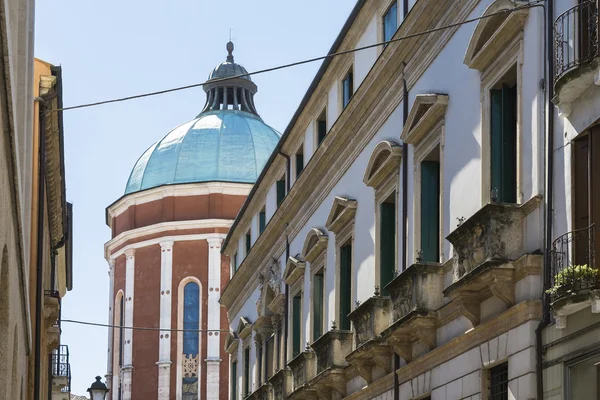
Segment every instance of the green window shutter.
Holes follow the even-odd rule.
[[[244,357],[244,389],[243,398],[247,397],[250,393],[250,349],[248,346],[245,350]]]
[[[491,101],[491,128],[490,132],[491,140],[491,198],[497,202],[510,203],[516,203],[517,163],[516,133],[517,125],[516,115],[517,113],[517,97],[516,86],[512,88],[504,85],[502,89],[493,89],[490,91]]]
[[[383,289],[393,278],[394,272],[396,268],[396,207],[395,203],[382,203],[380,206],[380,236],[379,240],[380,248],[380,284],[381,292],[384,296],[390,294]]]
[[[351,292],[352,276],[351,278],[352,270],[352,245],[345,245],[340,248],[340,301],[339,305],[340,315],[339,330],[350,330],[350,322],[348,315],[351,311]]]
[[[296,154],[296,179],[300,175],[304,167],[304,161],[303,154]]]
[[[276,182],[277,201],[277,205],[279,208],[279,206],[283,201],[285,197],[285,180],[280,180]]]
[[[261,211],[259,214],[259,234],[262,234],[264,231],[266,224],[266,213],[265,211]]]
[[[231,379],[231,397],[229,397],[233,400],[237,400],[237,362],[233,362],[232,364]]]
[[[260,386],[262,383],[262,371],[263,367],[262,358],[262,344],[257,347],[257,367],[258,371],[257,376],[257,384]]]
[[[439,204],[440,177],[439,170],[439,162],[435,161],[423,161],[421,164],[421,249],[422,253],[421,257],[423,262],[439,262],[439,225],[440,221]]]
[[[517,176],[517,160],[516,135],[517,121],[516,117],[517,109],[517,99],[516,86],[510,87],[504,85],[502,91],[502,172],[502,179],[501,202],[510,203],[516,203],[517,197],[516,188]]]
[[[301,296],[293,296],[292,312],[293,316],[292,325],[292,343],[293,357],[297,356],[300,352],[301,346],[300,338],[301,322]]]
[[[324,295],[323,293],[324,285],[323,274],[316,274],[313,278],[313,341],[319,338],[323,333],[323,299]]]
[[[317,122],[318,136],[318,144],[320,145],[323,141],[325,138],[327,129],[326,126],[326,121],[324,120],[320,120]]]

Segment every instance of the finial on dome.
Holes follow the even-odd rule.
[[[232,41],[231,40],[227,43],[226,47],[228,52],[228,55],[226,61],[229,62],[234,62],[234,59],[232,53],[234,49],[234,45]]]

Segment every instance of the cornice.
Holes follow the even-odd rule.
[[[229,195],[248,196],[253,184],[218,182],[204,182],[202,183],[191,183],[185,184],[167,185],[125,195],[106,208],[107,219],[107,225],[112,228],[112,219],[123,213],[131,206],[143,204],[169,197],[200,196],[198,195],[220,194]]]
[[[209,229],[222,228],[229,229],[233,222],[232,220],[216,219],[205,219],[207,220],[175,221],[164,222],[131,230],[123,232],[109,241],[105,243],[105,258],[109,259],[111,252],[129,241],[164,232],[178,231],[196,229]]]
[[[252,272],[264,268],[272,255],[279,256],[285,248],[285,237],[282,232],[286,231],[291,242],[365,147],[372,139],[402,100],[402,80],[406,75],[407,85],[411,88],[424,72],[426,68],[445,46],[458,27],[433,33],[427,37],[428,46],[421,45],[424,40],[416,38],[390,44],[386,47],[357,90],[347,107],[340,115],[274,215],[263,233],[256,241],[250,254],[246,257],[222,294],[220,302],[228,308],[231,315],[237,315],[248,295],[257,287],[257,281]],[[456,0],[452,2],[432,2],[418,1],[396,33],[395,37],[405,36],[431,28],[440,24],[439,15],[445,16],[444,23],[458,22],[471,13],[479,0]],[[238,226],[246,226],[249,220],[260,209],[254,197],[243,215],[238,215]],[[228,254],[232,251],[238,232],[230,232],[231,237],[223,253]],[[410,60],[411,69],[402,67]],[[290,220],[285,220],[282,216],[292,216]],[[327,88],[331,83],[322,82]]]

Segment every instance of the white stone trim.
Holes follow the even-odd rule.
[[[107,208],[107,223],[112,229],[112,219],[119,215],[132,206],[146,203],[162,199],[168,197],[178,197],[202,195],[215,194],[234,195],[247,196],[250,192],[253,184],[219,182],[205,182],[200,183],[172,185],[168,185],[133,193],[128,195],[125,195]]]
[[[128,251],[150,246],[158,245],[162,242],[173,241],[173,242],[184,241],[205,240],[209,238],[219,238],[224,239],[227,234],[209,233],[205,234],[197,234],[174,236],[167,236],[148,240],[136,243],[131,244],[119,250],[113,254],[107,255],[107,259],[115,259],[124,254]]]
[[[158,400],[169,400],[170,386],[171,345],[170,332],[171,327],[172,279],[173,241],[160,242],[161,250],[161,264],[160,307],[160,328],[165,330],[159,331],[159,352],[157,365],[158,367]]]
[[[221,219],[204,219],[206,220],[174,221],[164,222],[130,230],[123,232],[109,241],[105,243],[105,257],[107,260],[112,250],[120,246],[125,242],[145,236],[157,234],[168,231],[177,231],[195,229],[206,229],[223,228],[230,229],[233,223],[233,220]]]
[[[189,276],[184,278],[180,281],[178,286],[177,309],[177,343],[176,386],[176,400],[182,400],[182,379],[183,373],[182,369],[183,355],[183,325],[184,291],[185,285],[188,283],[193,282],[197,284],[199,288],[199,325],[201,329],[203,325],[202,314],[202,303],[203,289],[202,284],[198,278],[193,276]],[[202,351],[202,338],[205,333],[200,332],[199,337],[199,344],[198,381],[198,398],[201,398],[202,363],[200,358]]]
[[[133,321],[134,305],[135,259],[135,249],[129,249],[125,252],[126,258],[125,296],[125,311],[124,326],[129,327],[134,326]],[[125,329],[124,338],[123,373],[123,382],[122,386],[123,396],[123,400],[131,400],[132,396],[131,387],[133,365],[132,361],[133,339],[133,329]]]
[[[112,376],[113,368],[112,361],[110,356],[112,352],[112,344],[114,332],[114,328],[109,327],[113,325],[113,320],[114,310],[115,304],[113,303],[114,299],[114,272],[115,260],[110,260],[109,263],[108,276],[109,274],[109,309],[108,326],[109,324],[108,333],[108,347],[107,368],[107,372],[106,377]],[[110,380],[107,379],[107,384],[110,385]]]
[[[206,360],[207,366],[207,389],[206,400],[219,400],[219,380],[220,364],[221,360],[220,355],[221,350],[219,333],[221,308],[219,302],[221,286],[221,254],[220,252],[223,238],[213,237],[207,239],[209,249],[208,254],[208,299],[207,326],[209,330],[215,330],[215,332],[209,332],[207,336],[207,356]]]
[[[119,363],[120,353],[119,338],[118,334],[112,337],[113,342],[112,349],[112,360],[110,356],[111,354],[109,352],[109,362],[112,362],[112,378],[111,397],[113,392],[119,388],[120,372]],[[120,289],[114,297],[113,309],[115,310],[113,314],[114,319],[110,320],[112,325],[118,325],[121,318],[120,302],[124,297],[124,292]]]

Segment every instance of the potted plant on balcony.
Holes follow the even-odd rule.
[[[582,265],[571,265],[557,273],[554,277],[554,285],[545,292],[551,296],[551,297],[558,298],[576,294],[578,290],[594,288],[597,282],[598,276],[598,270],[588,266],[588,264],[584,264]]]

